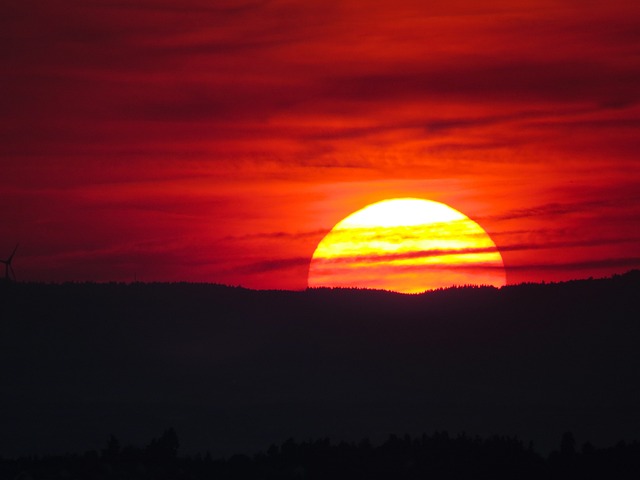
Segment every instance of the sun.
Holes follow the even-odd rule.
[[[320,241],[309,264],[308,287],[351,287],[381,289],[407,293],[416,293],[439,288],[457,285],[492,285],[497,287],[505,285],[505,272],[502,258],[495,244],[481,226],[460,212],[442,203],[418,198],[396,198],[371,204],[343,219]]]

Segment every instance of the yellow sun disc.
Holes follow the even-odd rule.
[[[501,286],[505,284],[505,273],[502,258],[496,246],[487,233],[475,222],[460,212],[442,203],[416,198],[398,198],[374,203],[350,215],[336,225],[320,242],[313,255],[309,268],[308,287],[352,287],[382,289],[408,293],[416,293],[428,290],[456,285],[486,285]]]

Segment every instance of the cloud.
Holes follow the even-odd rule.
[[[233,264],[247,277],[302,270],[313,239],[327,233],[323,228],[348,214],[335,198],[348,199],[350,206],[378,195],[403,194],[399,187],[368,189],[365,182],[377,180],[388,186],[400,178],[424,183],[411,194],[447,198],[483,198],[494,204],[481,211],[497,212],[483,218],[494,231],[505,225],[553,240],[542,248],[562,248],[559,233],[538,233],[555,228],[577,232],[579,247],[610,240],[614,251],[620,238],[633,238],[638,198],[637,137],[640,79],[638,61],[637,3],[483,2],[452,1],[422,2],[263,1],[151,0],[85,2],[77,0],[7,2],[0,16],[2,95],[0,99],[0,195],[12,221],[0,223],[1,237],[37,238],[42,251],[85,251],[100,256],[122,244],[142,255],[130,244],[200,234],[225,261],[220,271]],[[534,252],[542,243],[523,236],[502,247],[504,252]],[[434,178],[452,182],[448,188],[432,188]],[[292,195],[285,201],[275,195],[275,190]],[[201,253],[190,252],[191,265]],[[160,259],[162,250],[150,250]]]
[[[327,234],[327,229],[319,229],[300,232],[287,232],[283,231],[273,232],[261,232],[245,234],[240,236],[234,236],[232,235],[221,238],[222,241],[232,241],[255,240],[260,240],[264,239],[269,240],[297,240],[306,239],[312,237],[314,238],[323,236]]]
[[[621,268],[630,269],[640,267],[640,257],[619,257],[621,258],[599,259],[571,262],[545,263],[535,263],[515,265],[510,265],[507,271],[553,271],[557,272],[574,271],[584,271],[604,269]]]
[[[446,256],[456,256],[473,255],[498,252],[495,247],[487,247],[485,248],[444,249],[412,251],[397,253],[382,253],[380,254],[372,253],[364,255],[348,255],[325,258],[318,258],[321,265],[341,264],[353,264],[353,268],[357,269],[359,264],[376,263],[389,263],[397,261]]]
[[[620,201],[614,198],[607,200],[602,199],[592,200],[586,200],[579,202],[568,202],[564,203],[556,202],[540,205],[532,207],[512,210],[504,214],[498,215],[493,215],[480,218],[480,220],[491,220],[502,221],[538,217],[560,216],[570,214],[588,211],[590,212],[602,210],[620,210]]]
[[[337,77],[328,79],[327,96],[342,98],[349,101],[363,101],[375,103],[392,100],[403,101],[422,99],[463,99],[482,102],[495,101],[513,102],[525,104],[534,101],[551,101],[564,103],[582,101],[608,102],[614,97],[624,98],[629,102],[636,102],[640,94],[640,69],[629,67],[615,68],[602,63],[583,61],[500,61],[493,61],[483,64],[429,66],[420,70]],[[613,83],[618,87],[615,91],[610,90]]]
[[[310,259],[306,257],[293,257],[291,258],[285,258],[272,260],[268,260],[256,262],[239,266],[236,270],[237,273],[254,274],[268,272],[274,272],[307,266],[308,266]]]

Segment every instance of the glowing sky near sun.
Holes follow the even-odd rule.
[[[451,205],[481,225],[500,249],[509,283],[609,275],[640,267],[640,68],[639,3],[634,1],[587,2],[569,1],[360,1],[146,0],[122,1],[38,0],[31,2],[4,2],[0,8],[0,87],[0,258],[5,258],[21,242],[13,264],[18,279],[50,281],[79,280],[207,281],[258,288],[305,289],[309,262],[316,246],[336,223],[367,205],[388,198],[425,198]]]

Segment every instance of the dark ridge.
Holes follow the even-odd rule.
[[[599,445],[640,438],[640,325],[638,312],[639,270],[610,278],[503,287],[461,287],[410,295],[368,290],[257,291],[218,285],[179,283],[171,284],[13,283],[0,287],[1,316],[0,323],[0,456],[55,454],[100,448],[104,432],[111,431],[128,442],[142,443],[162,425],[173,425],[186,436],[185,453],[209,450],[216,456],[255,451],[278,438],[337,438],[352,442],[364,437],[380,442],[391,432],[465,431],[486,437],[496,432],[533,440],[540,451],[549,453],[564,430]]]

